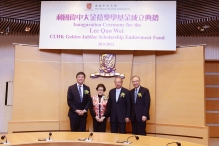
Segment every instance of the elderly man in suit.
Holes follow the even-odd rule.
[[[150,119],[149,113],[150,105],[150,94],[148,89],[144,87],[140,86],[140,77],[136,76],[133,76],[132,79],[132,83],[134,87],[130,92],[131,100],[131,114],[132,132],[133,134],[142,135],[146,135],[146,121]]]
[[[114,81],[116,87],[110,90],[109,92],[109,96],[107,105],[107,109],[105,115],[110,117],[110,122],[111,132],[114,133],[126,133],[126,124],[129,120],[130,116],[130,99],[129,90],[123,87],[122,88],[123,79],[120,77],[116,77]]]
[[[76,131],[85,132],[86,130],[86,128],[87,112],[90,105],[91,100],[90,93],[90,88],[84,84],[85,76],[86,75],[82,72],[78,72],[76,76],[77,83],[71,86],[69,86],[67,96],[67,101],[69,108],[68,117],[69,115],[71,131]]]

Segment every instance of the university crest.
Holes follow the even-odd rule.
[[[87,3],[86,6],[86,7],[89,11],[92,7],[92,3]]]
[[[114,54],[101,54],[100,57],[100,64],[99,73],[94,73],[90,75],[90,77],[95,78],[99,77],[100,76],[105,77],[109,77],[120,76],[122,78],[126,77],[124,75],[124,74],[117,73],[115,72],[116,68],[115,69],[116,63],[116,55]]]

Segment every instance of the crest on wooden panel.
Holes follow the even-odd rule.
[[[100,76],[105,77],[109,77],[120,76],[122,78],[126,77],[124,75],[124,74],[117,73],[115,72],[116,70],[115,65],[116,67],[116,55],[114,54],[100,54],[100,65],[99,72],[94,73],[90,75],[92,78],[96,78]]]

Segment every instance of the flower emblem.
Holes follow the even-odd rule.
[[[108,100],[109,97],[103,96],[103,100]]]
[[[89,91],[87,90],[85,90],[84,93],[85,95],[89,95]]]
[[[142,94],[140,93],[138,93],[138,97],[142,98]]]
[[[120,94],[121,95],[119,96],[124,98],[125,97],[125,93],[123,92]]]

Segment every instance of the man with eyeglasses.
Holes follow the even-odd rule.
[[[109,97],[107,105],[107,109],[105,115],[105,116],[110,117],[110,123],[111,133],[121,133],[125,134],[126,132],[126,123],[129,122],[130,114],[130,97],[129,90],[123,87],[122,88],[123,80],[120,76],[116,77],[114,81],[115,85],[115,88],[111,89],[109,92]]]
[[[132,83],[134,87],[130,92],[131,100],[131,119],[132,129],[132,133],[136,135],[146,135],[146,121],[150,119],[149,113],[150,105],[150,94],[148,89],[144,87],[140,86],[140,77],[136,76],[133,76],[131,79]]]

